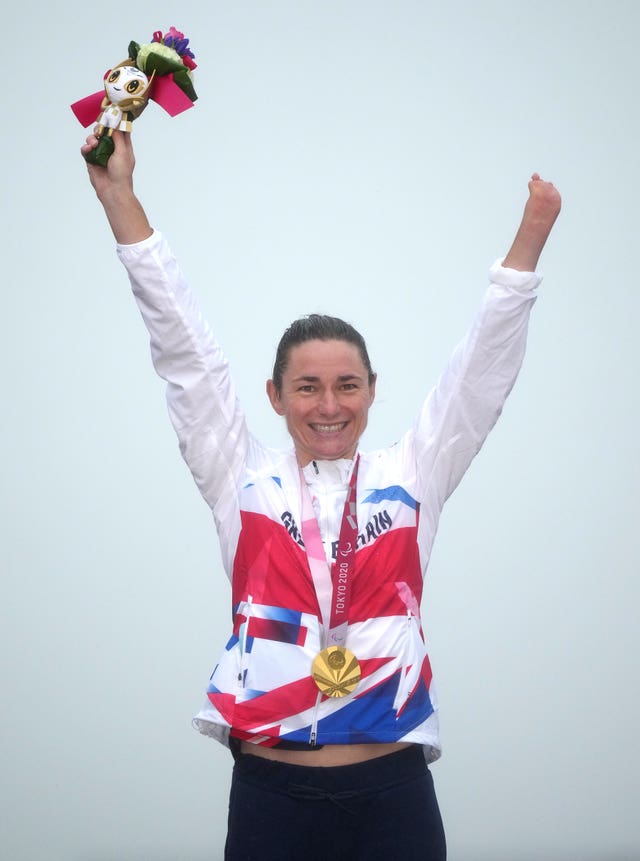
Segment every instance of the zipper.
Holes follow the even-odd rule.
[[[405,631],[404,653],[402,657],[401,672],[401,677],[393,704],[392,708],[396,711],[396,715],[401,711],[407,700],[413,688],[408,689],[407,676],[407,670],[409,659],[409,650],[411,643],[412,628],[414,616],[410,608],[407,608],[407,619]]]
[[[322,694],[319,690],[314,709],[310,732],[309,743],[312,747],[315,747],[317,742],[317,732],[318,716],[320,701],[321,703]]]
[[[245,683],[245,676],[248,660],[246,657],[246,645],[248,633],[248,626],[252,608],[252,595],[248,595],[247,601],[245,602],[246,620],[242,627],[243,628],[240,640],[240,670],[238,674],[238,682],[244,689]]]

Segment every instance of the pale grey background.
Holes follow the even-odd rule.
[[[637,256],[639,167],[638,76],[639,3],[608,2],[363,2],[159,2],[116,9],[71,1],[59,9],[23,1],[4,11],[3,237],[1,597],[0,857],[9,861],[171,861],[221,858],[231,760],[225,749],[190,730],[190,722],[229,627],[229,599],[210,516],[178,455],[159,383],[150,370],[147,340],[77,150],[85,135],[67,105],[100,87],[103,70],[125,57],[128,42],[174,24],[190,35],[197,58],[197,108],[172,121],[154,104],[133,128],[138,158],[137,187],[153,222],[168,234],[231,360],[251,426],[273,444],[285,437],[263,394],[277,337],[291,318],[315,309],[353,319],[366,334],[380,381],[366,446],[392,442],[404,430],[476,308],[491,261],[507,250],[533,169],[556,182],[564,194],[564,211],[540,266],[546,277],[534,315],[525,367],[498,427],[445,511],[426,589],[425,617],[442,705],[444,758],[433,768],[453,861],[640,859],[638,804],[638,454]]]

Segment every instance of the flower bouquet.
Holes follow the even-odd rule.
[[[114,148],[112,137],[114,128],[129,133],[132,129],[132,123],[142,112],[150,99],[158,102],[172,117],[191,107],[197,98],[192,79],[192,73],[196,66],[193,53],[189,47],[189,38],[172,26],[167,33],[155,31],[151,42],[141,45],[133,41],[129,45],[127,58],[104,74],[104,89],[71,105],[74,114],[84,127],[97,122],[96,134],[99,139],[98,146],[86,156],[87,161],[105,166]]]

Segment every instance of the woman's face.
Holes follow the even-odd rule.
[[[370,385],[368,373],[356,345],[340,340],[311,340],[291,348],[282,381],[282,389],[278,393],[272,380],[267,381],[267,392],[274,410],[285,418],[295,446],[298,461],[302,467],[313,460],[331,460],[353,457],[360,437],[366,428],[369,408],[373,402],[375,393],[375,378]]]

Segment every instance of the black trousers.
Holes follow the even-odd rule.
[[[312,767],[284,764],[248,754],[236,756],[231,788],[225,861],[340,861],[445,861],[446,849],[444,831],[431,776],[420,747],[412,746],[392,754],[353,765],[334,767]]]

